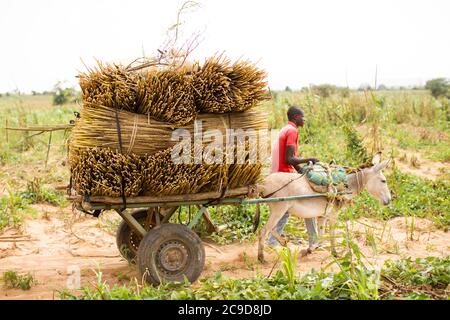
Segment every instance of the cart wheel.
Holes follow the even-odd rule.
[[[148,283],[156,285],[169,281],[180,282],[184,281],[185,276],[191,283],[196,281],[203,270],[205,262],[205,251],[201,239],[192,231],[184,225],[172,224],[164,224],[149,231],[144,237],[139,247],[137,257],[140,274],[144,277]]]
[[[138,249],[140,243],[142,239],[142,237],[134,232],[128,225],[125,221],[122,221],[119,226],[116,235],[116,240],[117,246],[122,257],[132,264],[136,264],[136,256]],[[149,229],[153,228],[154,222],[148,227],[145,226],[147,215],[147,209],[133,211],[132,215],[144,228]]]

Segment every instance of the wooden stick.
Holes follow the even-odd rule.
[[[47,167],[49,155],[51,145],[52,137],[52,132],[54,131],[50,131],[49,138],[48,146],[47,151],[45,164],[45,168]]]
[[[30,238],[30,235],[13,235],[9,236],[2,236],[1,235],[0,240],[10,239],[25,238]]]
[[[214,192],[208,192],[202,193],[181,195],[161,196],[143,196],[131,197],[127,198],[127,203],[143,203],[160,202],[183,201],[187,201],[204,200],[220,198],[221,194],[220,192]],[[225,193],[224,197],[242,196],[246,196],[253,193],[258,186],[249,186],[229,190]],[[105,196],[93,196],[89,198],[89,202],[92,203],[118,204],[122,204],[122,198],[118,197],[117,198]],[[84,200],[82,196],[77,196],[73,197],[67,197],[71,200],[80,201]]]
[[[205,210],[204,214],[203,212],[203,217],[205,221],[208,225],[208,231],[212,233],[213,232],[219,233],[218,229],[219,228],[215,225],[210,216],[208,210]]]
[[[63,125],[45,126],[41,126],[21,127],[8,127],[8,124],[6,120],[6,125],[4,129],[8,130],[17,131],[39,131],[48,132],[64,130],[68,130],[72,129],[74,125]]]

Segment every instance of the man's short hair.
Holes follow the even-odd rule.
[[[304,110],[297,106],[290,106],[287,112],[287,116],[289,120],[291,120],[298,114],[302,114],[300,115],[304,116]]]

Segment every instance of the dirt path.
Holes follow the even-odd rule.
[[[25,220],[22,232],[15,230],[8,230],[0,235],[0,239],[7,237],[20,237],[14,239],[22,241],[0,241],[0,274],[11,269],[20,273],[30,272],[37,281],[30,290],[6,289],[0,283],[0,299],[51,299],[59,297],[58,291],[63,290],[72,279],[71,272],[79,270],[81,277],[81,285],[85,286],[96,281],[94,270],[101,270],[104,280],[110,284],[119,283],[127,284],[130,279],[138,276],[134,266],[129,266],[127,262],[119,256],[114,237],[105,227],[99,227],[99,220],[91,217],[73,217],[69,210],[61,214],[60,209],[49,206],[40,206],[40,210],[45,213],[44,218]],[[414,232],[413,236],[406,225],[412,222],[403,218],[397,218],[385,223],[365,219],[361,219],[349,225],[350,234],[358,243],[371,262],[381,265],[385,259],[396,259],[401,257],[442,256],[449,255],[450,234],[435,229],[429,221],[416,218],[414,222]],[[219,246],[221,245],[206,243],[205,248],[207,257],[203,276],[207,276],[221,270],[224,275],[240,278],[252,277],[258,274],[269,275],[276,261],[276,254],[267,250],[266,258],[268,263],[261,265],[256,260],[257,242]],[[330,255],[325,249],[304,257],[298,257],[297,265],[300,272],[306,272],[312,269],[319,269],[330,263]],[[298,246],[289,244],[292,248],[300,250],[306,248],[305,244]],[[370,245],[370,237],[375,238],[376,249]]]
[[[450,174],[450,163],[432,161],[426,158],[421,154],[417,152],[413,152],[399,149],[400,156],[396,160],[396,164],[401,171],[419,176],[419,177],[434,180],[438,179]]]

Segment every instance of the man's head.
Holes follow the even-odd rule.
[[[304,112],[300,107],[296,106],[290,106],[287,112],[288,120],[296,124],[298,126],[297,127],[305,125],[304,124]]]

